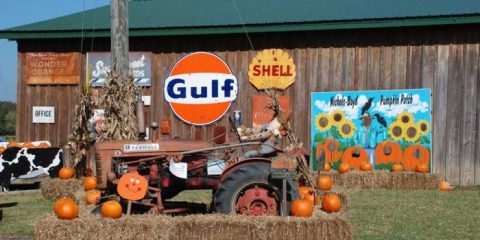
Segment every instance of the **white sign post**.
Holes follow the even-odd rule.
[[[32,118],[32,122],[35,123],[54,123],[55,121],[55,110],[53,106],[33,106]]]

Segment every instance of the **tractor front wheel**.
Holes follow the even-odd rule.
[[[277,215],[280,213],[281,195],[281,180],[271,179],[270,174],[270,164],[263,162],[257,162],[244,165],[239,167],[226,176],[215,193],[214,198],[214,207],[216,212],[221,213],[228,214],[233,212],[238,214],[249,215]],[[290,207],[290,203],[299,195],[292,181],[287,181],[287,206]]]

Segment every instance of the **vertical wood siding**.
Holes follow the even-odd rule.
[[[152,87],[143,90],[145,95],[151,95],[151,106],[147,108],[147,124],[166,118],[172,119],[172,136],[186,138],[200,137],[211,140],[213,126],[193,127],[178,121],[163,98],[163,82],[176,61],[190,51],[211,51],[225,59],[238,79],[240,88],[238,100],[232,104],[229,114],[234,110],[242,110],[245,125],[251,124],[251,96],[263,93],[256,90],[248,81],[248,65],[258,51],[269,48],[282,48],[290,54],[297,67],[296,83],[283,93],[291,97],[291,107],[294,113],[292,124],[297,135],[308,146],[310,142],[310,93],[317,91],[334,91],[421,88],[432,88],[433,171],[454,184],[468,185],[480,184],[480,135],[478,130],[480,126],[480,95],[476,92],[480,85],[479,60],[480,26],[446,27],[313,32],[274,33],[268,34],[250,34],[255,49],[251,49],[245,35],[130,38],[130,51],[153,51],[152,66]],[[78,100],[80,86],[28,86],[25,82],[25,52],[59,52],[80,51],[80,41],[71,39],[53,40],[23,40],[19,42],[17,106],[17,139],[21,141],[50,140],[53,145],[62,146],[67,142],[74,107]],[[34,105],[55,106],[55,124],[32,124],[32,109]],[[85,51],[109,51],[109,39],[86,39],[82,45],[90,48],[82,50],[81,86],[85,86]],[[227,117],[213,125],[229,125]],[[230,140],[235,142],[235,137],[231,135]]]

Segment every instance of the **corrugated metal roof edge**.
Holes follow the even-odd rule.
[[[268,25],[246,25],[244,30],[242,25],[230,26],[206,27],[186,28],[136,29],[130,29],[129,33],[130,37],[165,36],[199,35],[244,33],[246,28],[246,31],[250,33],[273,32],[306,31],[335,30],[381,28],[412,27],[419,26],[451,25],[480,23],[480,14],[478,15],[422,18],[392,19],[353,21],[329,22],[305,23],[292,23]],[[23,39],[44,39],[61,38],[100,37],[110,37],[110,29],[98,29],[94,31],[90,30],[60,31],[7,31],[9,30],[0,31],[0,39],[8,39],[12,40]]]

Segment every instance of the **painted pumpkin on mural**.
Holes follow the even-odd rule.
[[[394,163],[401,162],[403,156],[401,148],[399,144],[395,142],[386,141],[379,144],[377,146],[375,150],[376,164],[381,164]]]
[[[322,154],[324,158],[325,156],[325,164],[329,163],[328,164],[336,162],[341,158],[342,154],[342,152],[337,151],[339,144],[339,142],[335,140],[328,138],[327,138],[324,144],[322,144],[318,143],[316,147],[315,153],[316,159],[322,158]]]
[[[366,151],[366,150],[361,147],[357,146],[356,146],[348,148],[344,151],[342,158],[342,162],[345,163],[349,164],[351,168],[359,169],[361,163],[369,161],[368,160],[368,155]]]
[[[421,145],[411,145],[405,149],[403,156],[403,161],[406,170],[415,170],[415,167],[420,164],[426,164],[428,167],[430,158],[430,153],[429,149]]]
[[[147,191],[148,185],[147,180],[142,176],[137,173],[127,173],[120,178],[118,182],[117,189],[118,194],[123,198],[129,200],[138,200],[143,199]]]

